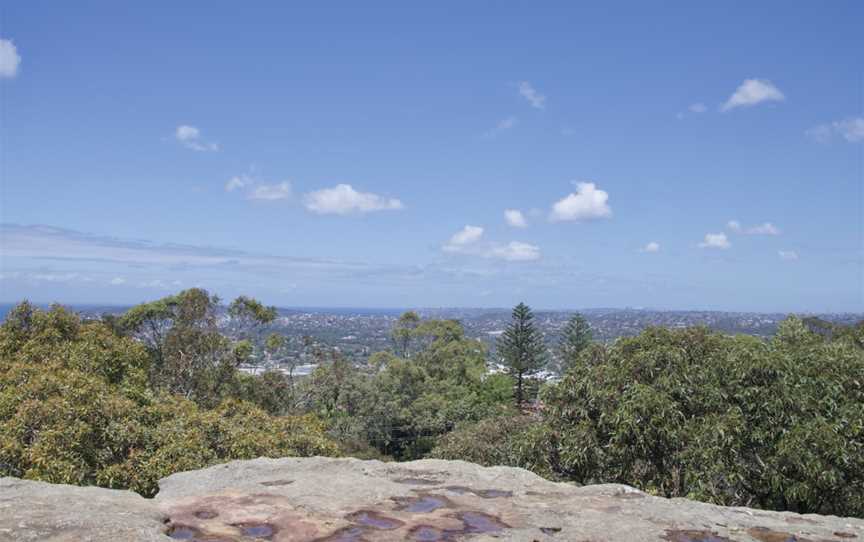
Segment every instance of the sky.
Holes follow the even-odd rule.
[[[633,307],[746,311],[864,312],[862,205],[864,134],[864,3],[860,2],[305,2],[58,2],[9,0],[0,7],[0,301],[127,304],[151,300],[197,285],[227,298],[245,293],[277,306],[404,307],[505,307],[523,301],[537,308]]]

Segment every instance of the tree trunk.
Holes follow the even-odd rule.
[[[523,404],[523,372],[519,371],[517,374],[517,392],[516,397],[517,407],[521,408]]]

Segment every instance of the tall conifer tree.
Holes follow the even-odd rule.
[[[525,399],[524,380],[540,371],[545,364],[546,350],[542,334],[535,326],[531,309],[523,303],[519,303],[513,310],[511,322],[497,342],[497,350],[509,374],[515,379],[516,397],[517,406],[522,406]]]

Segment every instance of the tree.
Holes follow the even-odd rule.
[[[187,397],[204,406],[211,407],[219,403],[233,383],[237,367],[251,358],[254,348],[249,340],[233,341],[220,332],[218,318],[220,307],[220,299],[199,288],[192,288],[156,301],[139,305],[126,312],[118,325],[144,344],[152,356],[150,378],[152,387]],[[242,330],[271,321],[275,316],[275,309],[265,307],[253,299],[239,296],[229,307],[228,312],[232,319],[239,322]]]
[[[228,307],[227,312],[231,320],[232,327],[236,328],[238,335],[242,338],[248,338],[252,331],[261,325],[271,323],[277,316],[277,311],[275,307],[266,307],[258,301],[252,298],[245,296],[238,296]]]
[[[512,310],[512,321],[497,342],[496,347],[509,375],[515,379],[516,399],[517,408],[524,404],[525,379],[539,372],[544,367],[546,350],[542,333],[535,327],[531,310],[525,303],[520,303]]]
[[[413,311],[407,311],[401,315],[392,330],[391,335],[394,345],[394,350],[397,356],[411,357],[411,344],[415,336],[415,331],[421,321],[419,315]]]
[[[560,371],[562,374],[573,365],[579,357],[583,350],[591,344],[592,338],[592,331],[590,326],[586,319],[580,314],[576,313],[567,323],[563,331],[558,347],[558,353],[560,360]]]
[[[618,340],[593,364],[577,364],[544,397],[544,419],[558,439],[557,462],[561,476],[581,484],[622,482],[662,496],[694,498],[728,506],[746,506],[809,513],[861,516],[864,512],[864,393],[860,380],[864,370],[864,354],[853,342],[840,338],[827,342],[794,317],[781,323],[775,337],[767,341],[748,336],[727,336],[701,328],[680,329],[650,328],[636,337]]]
[[[158,480],[175,472],[201,468],[232,459],[287,456],[336,455],[340,450],[325,436],[323,425],[312,416],[270,416],[251,403],[230,399],[209,410],[179,396],[160,393],[148,388],[147,367],[152,359],[142,342],[118,334],[100,321],[82,322],[78,316],[58,306],[44,312],[24,303],[13,311],[12,318],[0,326],[0,476],[12,476],[41,481],[131,489],[149,497],[156,493]]]

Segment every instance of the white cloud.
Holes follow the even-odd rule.
[[[819,143],[829,143],[835,135],[839,136],[851,143],[855,143],[864,141],[864,117],[855,117],[816,126],[806,131],[806,134]]]
[[[110,280],[109,284],[114,285],[121,285],[126,283],[125,279],[121,277],[114,277],[114,278]]]
[[[359,214],[370,212],[388,210],[399,210],[404,207],[399,199],[383,197],[372,193],[357,192],[350,184],[339,184],[335,187],[311,192],[305,195],[305,205],[308,210],[320,214],[336,214],[340,215]]]
[[[775,236],[781,234],[781,230],[770,222],[766,222],[758,225],[747,227],[742,226],[740,222],[736,220],[731,220],[727,222],[727,229],[735,233],[753,235],[770,235]]]
[[[703,242],[699,243],[699,248],[715,248],[724,250],[730,248],[731,244],[728,240],[726,234],[721,232],[722,233],[709,233],[705,235]]]
[[[750,107],[764,102],[779,101],[785,101],[785,96],[770,80],[756,79],[748,79],[743,82],[722,106],[721,111],[728,111],[740,107]]]
[[[518,93],[529,102],[531,106],[537,109],[544,109],[545,107],[546,96],[537,91],[530,82],[526,81],[518,82]]]
[[[0,78],[14,78],[17,74],[21,59],[16,47],[11,40],[4,39],[0,39]]]
[[[527,227],[527,222],[523,214],[520,210],[512,209],[508,209],[504,211],[505,219],[508,225],[519,228],[523,228]]]
[[[510,130],[515,127],[518,123],[518,119],[514,116],[510,116],[501,120],[497,123],[495,127],[487,131],[484,135],[484,137],[491,138],[495,137],[503,132]]]
[[[608,204],[608,193],[598,189],[593,182],[578,182],[577,191],[568,195],[554,204],[549,218],[554,221],[579,221],[611,217],[612,211]]]
[[[280,183],[269,185],[257,185],[250,191],[247,197],[252,200],[256,200],[273,201],[287,199],[291,197],[292,191],[290,182],[286,181]]]
[[[700,102],[701,103],[695,103],[688,106],[688,110],[693,113],[699,114],[703,113],[707,111],[707,108],[705,104]]]
[[[753,235],[771,235],[773,236],[780,235],[781,231],[775,226],[769,222],[767,222],[760,225],[754,226],[747,229],[746,233]]]
[[[653,241],[646,243],[646,245],[640,249],[640,252],[647,253],[656,253],[660,251],[660,243]]]
[[[796,251],[792,250],[779,250],[778,255],[781,260],[788,261],[798,261],[799,257]]]
[[[466,225],[465,227],[453,235],[448,242],[441,248],[446,252],[463,252],[467,246],[477,243],[482,237],[484,232],[484,228],[478,226]]]
[[[251,185],[255,182],[253,178],[246,174],[236,176],[232,177],[225,185],[225,189],[227,192],[231,192],[237,189],[241,189]]]
[[[490,258],[502,259],[508,261],[534,261],[540,259],[540,249],[538,246],[516,241],[512,241],[506,245],[491,247],[483,256]]]
[[[484,227],[467,225],[454,234],[442,248],[443,252],[470,255],[490,259],[496,259],[515,262],[520,261],[532,261],[540,259],[540,247],[517,241],[512,241],[505,245],[485,243],[480,242],[484,234]]]
[[[200,140],[200,131],[197,127],[189,125],[179,125],[175,131],[175,139],[183,146],[192,150],[203,152],[209,152],[218,151],[219,147],[218,143],[207,142]]]

